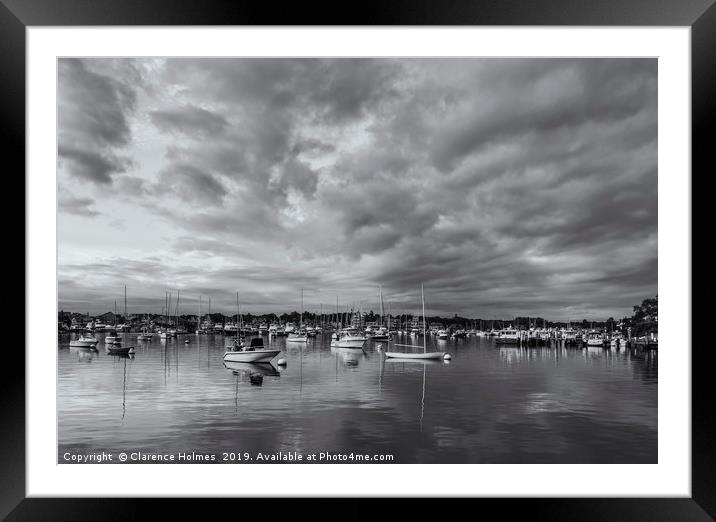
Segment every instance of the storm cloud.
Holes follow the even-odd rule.
[[[417,311],[419,286],[424,283],[430,312],[484,318],[528,315],[562,319],[621,317],[644,298],[657,294],[657,61],[652,59],[271,59],[61,59],[59,63],[58,140],[60,306],[104,312],[125,283],[141,311],[160,310],[166,289],[180,289],[191,314],[201,294],[230,314],[236,290],[249,312],[297,310],[300,288],[304,288],[307,309],[334,308],[336,303],[376,309],[379,284],[394,313]],[[101,214],[91,204],[101,200]]]

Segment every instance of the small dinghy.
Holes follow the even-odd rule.
[[[106,349],[110,354],[117,355],[134,354],[134,346],[122,346],[121,342],[116,342],[112,345],[106,345]]]

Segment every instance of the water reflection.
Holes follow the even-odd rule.
[[[90,363],[95,357],[99,355],[99,351],[94,348],[82,348],[70,347],[69,350],[70,353],[77,357],[77,361],[82,362]]]
[[[266,376],[274,376],[279,377],[281,372],[271,363],[251,363],[241,362],[223,361],[224,366],[235,374],[247,377],[253,374],[260,374]]]
[[[287,346],[284,338],[265,338],[287,361],[286,367],[252,363],[223,363],[224,339],[221,335],[189,336],[173,340],[136,343],[135,359],[103,355],[95,350],[67,349],[69,338],[61,339],[58,354],[58,435],[61,447],[223,451],[240,446],[247,451],[320,451],[393,452],[397,462],[471,462],[475,463],[538,462],[656,462],[658,358],[656,352],[551,346],[532,348],[497,346],[491,338],[470,338],[444,341],[440,348],[453,356],[452,363],[384,358],[385,343],[366,343],[363,350],[330,348],[330,336],[312,338],[306,345]],[[118,411],[120,378],[122,382],[121,416]],[[264,384],[252,386],[252,375]],[[412,341],[422,346],[421,336]]]
[[[331,347],[330,350],[336,357],[340,359],[345,367],[357,367],[361,359],[368,359],[367,355],[362,348],[349,348]]]

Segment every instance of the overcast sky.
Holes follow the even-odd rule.
[[[180,311],[195,314],[200,294],[212,300],[212,311],[234,313],[237,290],[245,312],[297,311],[303,287],[306,310],[333,311],[336,301],[377,310],[378,284],[393,313],[419,310],[420,283],[424,283],[429,313],[487,318],[538,315],[560,320],[630,315],[632,306],[657,293],[657,61],[650,59],[60,59],[59,63],[58,122],[58,272],[59,309],[100,314],[123,304],[123,286],[127,284],[129,312],[160,312],[167,289],[181,290]]]

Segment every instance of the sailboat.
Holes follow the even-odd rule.
[[[197,318],[197,326],[195,332],[197,335],[201,333],[201,313],[202,297],[200,294],[199,302],[199,306]]]
[[[172,323],[170,315],[170,326],[173,326],[166,332],[170,337],[175,338],[177,337],[178,319],[178,315],[179,293],[178,289],[174,313],[174,320]],[[169,303],[170,308],[171,306],[171,294],[170,292]]]
[[[380,315],[380,325],[370,336],[371,341],[386,341],[390,340],[389,330],[384,325],[385,320],[384,315],[383,302],[382,291],[382,287],[379,287]]]
[[[105,345],[109,345],[113,344],[119,340],[116,334],[117,312],[116,299],[114,305],[114,327],[110,334],[111,335],[106,335],[104,341]]]
[[[307,343],[309,337],[303,327],[302,317],[303,311],[303,289],[301,289],[301,307],[300,318],[299,331],[296,333],[292,333],[287,337],[286,341],[296,343]]]
[[[137,336],[137,340],[140,341],[151,341],[152,339],[152,335],[149,331],[148,327],[146,326],[147,320],[145,314],[145,324],[142,328],[141,333]]]
[[[391,358],[416,359],[440,359],[445,356],[445,352],[428,352],[426,344],[427,340],[426,327],[424,293],[423,285],[421,283],[422,312],[423,311],[423,353],[397,352],[391,352],[389,351],[385,352],[386,357]],[[397,344],[396,342],[395,346],[411,347],[414,345]]]
[[[112,336],[107,336],[105,339],[105,348],[109,354],[114,355],[119,355],[134,354],[134,346],[123,346],[122,341],[116,334]],[[115,329],[116,327],[116,300],[115,302]]]

